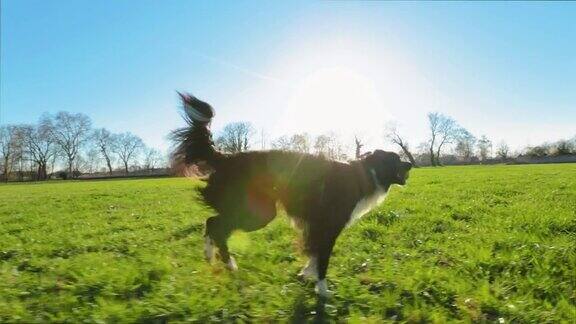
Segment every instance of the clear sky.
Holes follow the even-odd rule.
[[[43,112],[70,111],[87,113],[96,125],[116,132],[130,131],[142,137],[147,144],[165,149],[169,146],[165,136],[170,130],[182,125],[175,90],[188,91],[211,103],[216,108],[215,131],[230,121],[248,121],[271,137],[305,131],[314,134],[333,130],[352,144],[351,134],[361,135],[372,146],[389,147],[382,141],[383,125],[390,120],[395,120],[414,146],[426,139],[426,112],[440,111],[453,117],[477,136],[485,134],[496,143],[505,139],[513,148],[576,136],[576,2],[546,2],[435,2],[255,1],[52,1],[2,0],[0,124],[35,122]]]

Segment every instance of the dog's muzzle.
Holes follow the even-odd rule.
[[[398,184],[403,185],[405,185],[407,178],[408,180],[409,175],[409,171],[412,167],[412,164],[409,162],[402,162],[401,165],[401,171],[397,174],[397,178]]]

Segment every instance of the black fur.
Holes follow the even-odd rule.
[[[262,228],[275,218],[277,202],[281,203],[288,214],[303,231],[306,254],[317,259],[317,274],[320,281],[325,278],[331,252],[338,235],[350,220],[351,214],[358,202],[378,191],[387,191],[392,184],[404,184],[412,164],[401,161],[397,154],[379,150],[366,155],[363,159],[347,163],[338,162],[307,154],[277,151],[245,152],[231,155],[221,154],[215,150],[209,128],[210,120],[215,114],[210,106],[190,95],[181,95],[187,113],[186,117],[189,127],[176,131],[174,137],[178,145],[175,154],[176,159],[186,164],[205,161],[214,169],[202,193],[203,199],[218,213],[206,221],[206,236],[213,240],[219,250],[222,261],[227,262],[231,259],[226,242],[235,229],[253,231]],[[195,120],[199,116],[202,121]]]

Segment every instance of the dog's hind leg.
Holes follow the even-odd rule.
[[[205,258],[210,264],[213,260],[215,255],[215,246],[214,241],[210,236],[206,235],[204,237],[204,252]]]
[[[213,226],[212,224],[217,220],[216,216],[214,216],[209,218],[206,222],[204,240],[204,252],[205,258],[208,262],[212,262],[215,256],[215,248],[216,250],[215,242],[213,238],[210,234],[210,230],[213,230]]]
[[[227,242],[231,234],[234,230],[242,230],[248,232],[254,231],[264,227],[276,217],[275,202],[271,199],[261,199],[255,204],[245,206],[243,201],[238,202],[233,208],[227,208],[219,210],[220,215],[209,218],[206,222],[206,250],[207,260],[211,260],[211,253],[213,245],[218,248],[221,259],[227,266],[231,270],[237,270],[237,265],[235,259],[230,255]]]
[[[217,246],[221,258],[228,268],[233,271],[237,270],[237,266],[234,258],[230,255],[227,244],[227,241],[231,233],[234,229],[226,219],[220,216],[215,216],[210,218],[206,222],[206,234],[205,236],[208,248],[204,250],[209,261],[213,258],[213,246]]]
[[[298,274],[298,277],[306,280],[317,281],[317,258],[314,251],[311,246],[312,243],[309,236],[309,228],[307,222],[306,222],[300,218],[294,217],[292,215],[291,220],[293,227],[294,227],[302,232],[303,239],[304,245],[304,252],[307,256],[308,260],[305,266],[301,270]]]
[[[307,263],[302,269],[298,275],[299,276],[307,280],[309,280],[318,281],[317,258],[315,255],[310,255]]]

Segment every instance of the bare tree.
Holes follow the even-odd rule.
[[[254,131],[250,123],[246,122],[234,122],[226,125],[222,131],[216,142],[217,147],[221,150],[228,153],[237,153],[249,150],[250,139],[253,135]]]
[[[443,146],[450,143],[456,138],[458,127],[454,119],[437,112],[432,112],[428,114],[428,125],[430,132],[430,138],[428,142],[428,150],[430,153],[430,164],[433,166],[440,165],[440,156]]]
[[[429,147],[430,161],[432,166],[436,166],[435,155],[434,149],[436,142],[436,138],[438,137],[441,114],[437,113],[438,112],[434,112],[432,113],[428,113],[429,128],[430,132],[430,137],[428,145]]]
[[[87,140],[91,125],[91,121],[89,117],[80,113],[58,112],[55,117],[55,124],[53,128],[53,135],[56,143],[67,160],[68,172],[72,175],[75,160],[77,157],[81,148]]]
[[[303,153],[310,153],[310,137],[307,133],[303,133],[301,134],[294,134],[290,139],[290,150],[293,151]]]
[[[360,159],[362,156],[361,150],[364,145],[361,141],[356,135],[355,138],[355,157],[356,159]]]
[[[102,157],[104,158],[109,174],[112,174],[113,170],[112,164],[113,162],[112,150],[115,145],[115,141],[117,138],[111,132],[104,128],[100,128],[95,130],[92,134],[92,138],[94,142]]]
[[[48,163],[56,154],[56,147],[55,140],[53,136],[54,132],[54,127],[52,119],[49,116],[45,115],[37,125],[26,125],[21,127],[22,137],[26,150],[31,161],[37,165],[37,180],[47,180],[47,175]]]
[[[486,161],[488,157],[489,157],[491,153],[490,152],[492,148],[492,142],[484,135],[482,135],[478,142],[477,147],[478,145],[479,154],[482,160],[482,161]]]
[[[500,159],[505,160],[509,157],[509,154],[510,150],[508,145],[503,141],[501,141],[498,145],[497,149],[496,150],[496,154]]]
[[[289,136],[283,135],[272,142],[272,148],[277,150],[286,151],[290,151],[291,149],[291,143],[290,138],[287,137]]]
[[[88,161],[88,157],[83,155],[81,151],[80,153],[78,153],[74,161],[73,171],[72,172],[72,177],[75,178],[79,177],[82,173],[89,172],[89,168],[90,168]]]
[[[2,160],[2,168],[3,180],[7,182],[10,174],[13,167],[14,161],[15,132],[16,130],[14,126],[10,125],[2,125],[0,128],[0,152]]]
[[[346,151],[343,144],[334,133],[328,133],[317,136],[314,142],[314,151],[316,155],[327,157],[325,158],[336,160],[345,160],[348,158],[345,152]]]
[[[314,151],[316,155],[328,157],[332,140],[332,139],[329,135],[323,134],[316,137],[314,145]]]
[[[25,171],[32,171],[29,155],[25,142],[26,126],[24,125],[16,125],[11,129],[13,130],[12,139],[12,172],[16,171],[18,181],[23,181]]]
[[[89,173],[93,173],[98,171],[101,165],[102,158],[100,150],[98,148],[94,147],[86,152],[85,161],[83,161],[82,167],[85,171]]]
[[[139,152],[144,146],[143,141],[139,137],[128,132],[115,135],[113,136],[115,137],[114,142],[115,144],[112,151],[116,153],[122,162],[124,166],[125,173],[128,174],[129,172],[129,164],[136,156]]]
[[[451,143],[455,140],[457,134],[459,127],[458,129],[456,122],[452,118],[442,115],[441,116],[440,122],[438,130],[439,130],[438,145],[436,151],[436,161],[437,165],[441,165],[440,158],[441,152],[444,145]]]
[[[547,142],[543,144],[534,146],[527,147],[526,150],[525,154],[531,157],[543,157],[548,155],[549,148]]]
[[[432,167],[440,164],[440,155],[444,145],[452,142],[455,138],[457,127],[456,122],[451,118],[437,112],[428,113],[430,135],[429,144],[429,150]]]
[[[158,167],[161,163],[162,159],[162,155],[160,151],[154,148],[146,148],[145,150],[144,163],[144,168],[147,170],[152,170]]]
[[[272,142],[272,148],[279,150],[285,151],[289,151],[303,153],[310,153],[312,149],[312,141],[310,135],[306,133],[299,134],[295,134],[290,136],[283,135]]]
[[[386,124],[385,133],[385,137],[392,143],[399,146],[414,167],[417,167],[417,164],[409,148],[409,144],[405,138],[398,132],[397,125],[393,123]]]
[[[58,152],[56,151],[55,153],[48,162],[49,164],[50,171],[49,174],[55,173],[54,172],[55,168],[57,160],[58,160]]]
[[[550,150],[550,154],[553,156],[567,155],[572,153],[576,149],[576,145],[569,140],[567,140],[563,139],[553,143],[551,146]]]
[[[454,149],[457,155],[465,161],[470,161],[474,154],[474,149],[477,141],[473,134],[472,134],[467,130],[463,128],[459,128],[457,131],[456,140],[456,144]]]
[[[261,150],[265,150],[266,149],[267,139],[267,135],[263,127],[260,132],[260,138]]]

